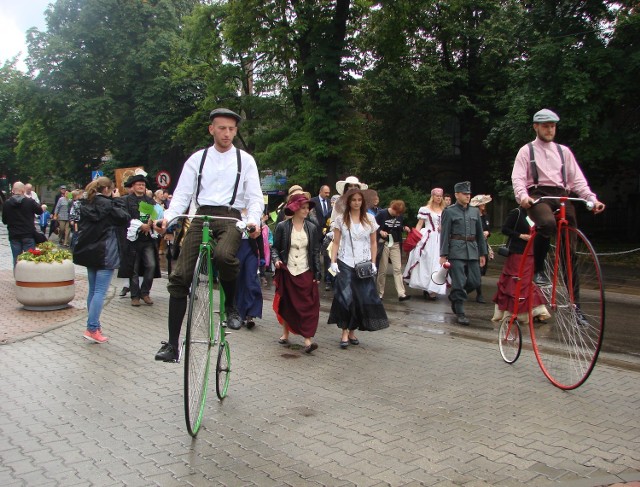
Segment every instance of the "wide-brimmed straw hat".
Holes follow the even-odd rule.
[[[343,195],[344,189],[347,184],[352,185],[358,185],[360,189],[364,190],[368,189],[368,185],[364,183],[360,182],[358,178],[354,176],[350,176],[343,180],[336,182],[336,189],[339,195]]]
[[[371,189],[356,189],[354,188],[347,191],[342,195],[339,198],[335,203],[334,207],[337,214],[342,214],[345,210],[347,205],[347,201],[350,196],[351,195],[357,192],[362,193],[364,197],[364,203],[367,208],[371,208],[374,204],[375,199],[378,195],[376,191]]]
[[[288,189],[288,193],[285,202],[288,202],[292,196],[297,194],[301,194],[305,195],[308,199],[311,199],[311,195],[309,192],[305,192],[301,186],[297,185],[293,185]]]
[[[473,197],[470,201],[470,206],[474,206],[485,205],[492,201],[492,197],[490,195],[478,194]]]
[[[315,202],[311,201],[307,194],[301,193],[291,195],[284,210],[285,215],[290,216],[294,215],[304,204],[308,204],[311,211],[315,206]]]

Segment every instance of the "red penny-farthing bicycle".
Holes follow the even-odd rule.
[[[518,359],[522,346],[522,337],[518,316],[523,289],[527,295],[529,327],[532,347],[539,365],[545,375],[555,386],[565,390],[575,389],[584,383],[593,370],[602,345],[605,317],[605,298],[600,265],[593,247],[585,235],[576,228],[570,227],[566,218],[566,201],[582,202],[591,210],[592,204],[580,198],[558,197],[542,197],[533,204],[545,200],[559,200],[560,207],[556,214],[557,230],[551,238],[551,245],[545,261],[545,272],[551,283],[545,286],[537,286],[532,282],[533,270],[532,247],[535,236],[535,225],[531,229],[531,235],[520,263],[515,292],[513,313],[501,323],[499,331],[499,348],[504,361],[511,364]],[[542,324],[535,323],[532,311],[535,292],[542,292],[551,317]],[[521,276],[527,276],[526,281]]]

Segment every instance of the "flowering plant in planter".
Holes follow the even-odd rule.
[[[61,263],[65,260],[71,260],[72,256],[71,252],[67,250],[57,248],[53,242],[48,241],[37,245],[37,247],[21,254],[18,257],[18,261],[28,261],[38,263],[55,263],[53,262]]]

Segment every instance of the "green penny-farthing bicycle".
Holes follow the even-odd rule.
[[[227,396],[231,369],[231,357],[226,328],[225,297],[222,286],[217,285],[216,272],[213,263],[213,258],[216,243],[211,234],[210,223],[214,220],[231,220],[236,222],[236,228],[240,231],[245,231],[246,227],[242,221],[235,218],[200,215],[180,215],[175,218],[199,218],[203,220],[202,231],[202,239],[191,285],[186,332],[178,360],[184,355],[184,401],[185,417],[188,433],[195,438],[201,425],[206,402],[212,353],[216,359],[216,393],[220,401]]]

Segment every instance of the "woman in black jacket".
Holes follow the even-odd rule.
[[[310,211],[315,205],[306,194],[295,194],[289,199],[284,213],[292,218],[277,224],[271,256],[276,268],[274,279],[276,286],[273,307],[279,321],[283,326],[284,331],[279,340],[279,344],[288,344],[289,332],[304,336],[305,352],[310,353],[318,347],[311,340],[317,330],[320,305],[318,283],[321,279],[319,252],[320,241],[318,227],[306,219]]]
[[[73,254],[73,263],[87,267],[89,286],[87,301],[88,316],[87,323],[87,329],[83,336],[87,340],[99,343],[103,343],[109,340],[102,333],[100,317],[107,291],[110,285],[114,270],[120,266],[119,250],[115,227],[127,227],[130,218],[111,180],[106,177],[99,177],[86,187],[87,198],[81,202],[77,242]]]

